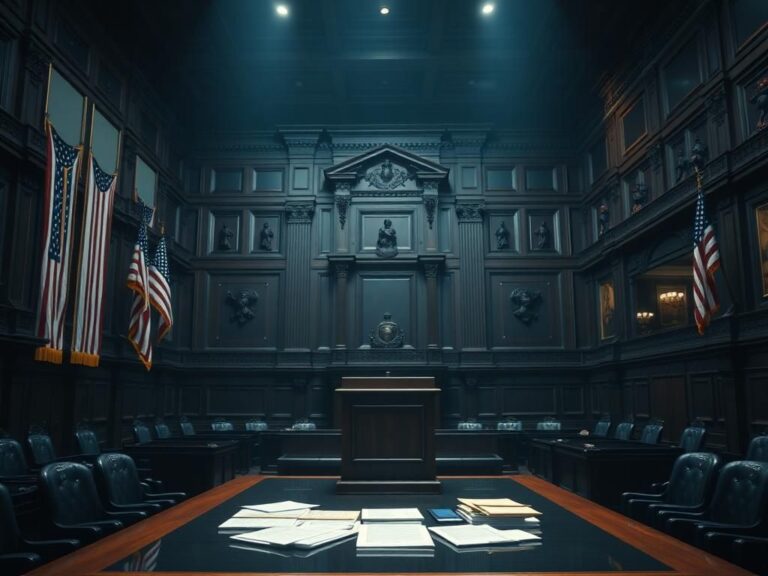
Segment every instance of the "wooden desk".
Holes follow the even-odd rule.
[[[675,461],[683,450],[675,446],[596,438],[550,440],[536,439],[530,443],[529,469],[535,474],[555,484],[616,510],[620,507],[622,492],[643,491],[653,483],[668,479]]]
[[[634,571],[632,576],[724,576],[746,576],[748,572],[673,538],[535,477],[520,476],[498,478],[493,481],[504,483],[509,482],[511,490],[517,485],[530,489],[536,495],[563,509],[564,514],[570,513],[589,524],[582,523],[592,531],[599,529],[622,544],[627,545],[670,568],[653,571]],[[230,513],[227,503],[261,482],[264,477],[245,475],[193,498],[79,551],[31,572],[29,576],[72,576],[117,574],[104,570],[134,553],[147,548],[163,537],[165,542],[172,538],[174,530],[181,529],[204,514],[212,513],[221,507],[226,514]],[[547,571],[548,576],[585,576],[592,574],[607,576],[621,574],[622,567],[608,557],[606,570],[589,572],[575,568],[571,571]],[[177,576],[209,576],[235,573],[217,570],[188,572],[152,572]],[[512,568],[520,561],[522,552],[514,552],[503,559]],[[267,482],[281,482],[293,488],[300,480],[289,478],[272,478]],[[211,526],[203,536],[208,540],[216,535],[215,526]],[[183,540],[190,555],[194,552],[195,542]],[[317,569],[310,558],[306,569]],[[342,503],[349,497],[339,495],[338,501]],[[458,572],[433,572],[429,574],[454,574]],[[273,572],[263,571],[250,574],[276,574]],[[483,560],[499,556],[495,555],[483,555]],[[572,560],[578,564],[580,555],[576,554]],[[542,537],[548,538],[546,526]],[[293,572],[305,572],[299,568]],[[526,571],[529,575],[537,572]],[[467,571],[462,574],[477,573]]]
[[[192,441],[176,442],[169,441],[157,441],[127,446],[122,450],[134,459],[139,467],[151,469],[154,478],[162,481],[167,489],[183,491],[190,495],[197,494],[228,481],[235,477],[237,442],[227,440],[190,442]]]

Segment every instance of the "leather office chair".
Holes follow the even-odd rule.
[[[723,544],[715,534],[723,532],[745,536],[761,536],[768,527],[768,463],[752,461],[736,461],[725,465],[720,472],[712,499],[709,505],[701,512],[659,511],[658,516],[659,520],[664,520],[664,530],[674,536],[705,549],[714,551]]]
[[[698,452],[702,450],[706,436],[706,429],[702,426],[689,426],[683,430],[680,438],[679,445],[685,452]]]
[[[522,423],[519,419],[511,417],[497,423],[497,430],[512,431],[521,431],[523,428]]]
[[[264,431],[268,429],[268,424],[262,420],[256,419],[252,419],[245,422],[245,431]]]
[[[0,440],[0,482],[5,483],[13,493],[17,487],[24,486],[36,486],[38,477],[30,473],[21,445],[15,440],[8,438],[4,438]]]
[[[163,420],[156,421],[154,426],[156,435],[158,439],[167,439],[173,436],[171,432],[170,428]]]
[[[95,433],[91,429],[81,427],[76,430],[75,437],[81,454],[91,456],[98,456],[101,452],[101,446]]]
[[[768,538],[748,537],[739,537],[732,542],[729,557],[733,562],[749,570],[758,574],[764,574],[768,573],[768,556],[765,552],[768,548]]]
[[[614,432],[613,438],[623,440],[630,440],[631,438],[634,427],[634,423],[630,422],[620,422],[617,426]]]
[[[21,536],[16,519],[10,494],[6,487],[0,483],[0,573],[6,576],[13,576],[25,573],[41,564],[78,549],[80,544],[78,540],[54,540],[38,541],[26,540]]]
[[[607,437],[611,427],[611,420],[608,418],[601,418],[595,425],[592,435],[596,437]]]
[[[186,498],[186,494],[182,492],[166,493],[151,493],[147,491],[140,481],[134,461],[129,455],[117,453],[102,454],[97,458],[95,468],[97,481],[105,506],[108,510],[117,512],[138,510],[151,514],[158,512],[173,505]]]
[[[197,435],[193,425],[186,417],[182,417],[179,422],[181,430],[183,436],[192,436]]]
[[[146,424],[139,420],[135,420],[133,424],[134,437],[137,443],[147,443],[152,441],[151,433],[149,428]]]
[[[147,517],[146,513],[138,511],[114,512],[106,511],[100,501],[92,473],[86,466],[73,462],[62,462],[45,465],[41,472],[43,490],[50,514],[50,519],[57,534],[80,540],[83,544],[87,544],[107,535],[115,532],[125,525],[131,524]]]
[[[768,435],[761,435],[753,438],[750,442],[745,459],[748,460],[763,462],[768,462]]]
[[[561,423],[553,418],[549,417],[544,419],[543,421],[537,422],[536,426],[536,430],[561,430]]]
[[[211,424],[211,429],[214,431],[234,431],[234,427],[233,423],[222,418],[216,418]]]
[[[90,456],[95,459],[102,453],[100,444],[94,432],[87,428],[81,427],[75,432],[75,436],[82,455]],[[141,481],[149,485],[152,490],[162,490],[162,482],[145,476]],[[147,473],[150,472],[146,470],[143,472]]]
[[[41,431],[37,432],[31,433],[27,436],[27,442],[34,467],[39,468],[56,460],[56,456],[52,441],[49,435]]]
[[[643,429],[641,435],[640,442],[651,444],[658,444],[660,440],[663,430],[663,424],[659,423],[648,423]]]
[[[673,467],[669,482],[662,493],[645,493],[627,492],[622,495],[622,513],[638,520],[654,526],[658,513],[662,510],[672,510],[694,512],[703,510],[712,494],[716,478],[721,465],[721,460],[717,455],[709,453],[688,453],[678,457]]]

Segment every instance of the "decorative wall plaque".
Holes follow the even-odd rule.
[[[371,347],[380,348],[395,348],[403,346],[405,334],[394,321],[391,320],[391,314],[385,313],[383,316],[383,321],[378,324],[377,328],[370,333],[369,339]]]
[[[238,325],[242,326],[255,317],[255,305],[258,301],[259,295],[256,291],[252,290],[251,291],[241,290],[236,297],[229,290],[226,295],[226,302],[233,308],[233,313],[229,320],[232,322],[237,322]]]
[[[513,315],[526,325],[530,325],[534,320],[538,319],[538,308],[543,300],[540,292],[521,288],[517,288],[511,291],[509,299],[516,308],[512,311]]]
[[[379,165],[368,169],[363,177],[364,180],[377,189],[390,190],[405,185],[405,182],[409,179],[409,175],[407,171],[397,166],[393,165],[389,159],[386,159]]]

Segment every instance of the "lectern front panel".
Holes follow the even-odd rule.
[[[439,483],[436,479],[435,442],[434,432],[437,419],[439,389],[434,388],[434,378],[344,378],[342,387],[336,391],[340,399],[342,442],[341,480],[338,485],[339,492],[439,492]]]

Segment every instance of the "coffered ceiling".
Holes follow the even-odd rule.
[[[142,61],[148,76],[196,131],[268,129],[278,124],[401,123],[443,122],[448,123],[490,122],[499,127],[541,130],[574,129],[591,110],[599,109],[594,87],[601,74],[618,60],[632,57],[652,22],[671,3],[660,0],[625,1],[607,0],[496,0],[493,14],[483,17],[479,0],[285,0],[290,16],[279,18],[272,0],[127,0],[119,3],[93,1],[93,9],[115,39],[132,47],[129,52]],[[385,17],[378,12],[383,4],[391,9]]]

